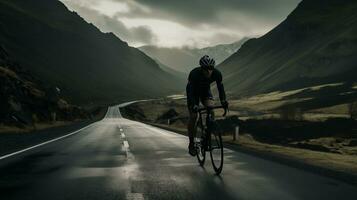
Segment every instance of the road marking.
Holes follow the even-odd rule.
[[[94,125],[96,123],[92,123],[78,130],[63,136],[47,141],[36,145],[19,151],[17,151],[13,153],[5,155],[0,157],[0,160],[2,160],[19,154],[33,149],[50,143],[54,142],[58,140],[63,139],[70,136],[75,134],[89,127]]]
[[[123,127],[122,129],[121,125],[119,125],[117,126],[120,132],[123,132]]]
[[[122,150],[125,151],[127,159],[130,160],[134,159],[135,158],[134,156],[130,151],[129,144],[127,140],[124,140],[123,143]]]
[[[123,143],[125,149],[126,148],[128,152],[129,150],[129,145],[128,141],[125,140]]]
[[[125,134],[123,133],[121,133],[121,137],[124,139],[125,138]]]
[[[142,193],[132,193],[130,192],[126,194],[126,199],[129,200],[144,200],[144,197]]]

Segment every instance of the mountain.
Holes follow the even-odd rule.
[[[238,95],[248,96],[256,94],[265,93],[277,90],[288,90],[306,87],[314,85],[319,85],[340,82],[350,84],[357,81],[357,11],[357,1],[349,0],[303,0],[291,14],[287,18],[287,19],[265,35],[257,39],[252,39],[246,42],[239,50],[218,66],[223,71],[225,82],[225,87],[230,91]]]
[[[216,60],[217,65],[227,58],[239,49],[244,42],[248,40],[248,38],[244,38],[240,40],[231,44],[222,44],[211,47],[201,48],[202,49],[196,48],[168,48],[153,46],[143,46],[138,48],[149,56],[174,70],[182,72],[187,74],[191,70],[195,67],[198,66],[198,62],[200,58],[204,55],[208,55],[214,57]]]
[[[155,59],[154,59],[161,69],[166,72],[172,75],[181,79],[182,80],[187,80],[187,74],[186,74],[183,72],[178,71],[167,66],[163,64],[159,61]]]
[[[236,42],[229,44],[222,44],[211,47],[209,47],[198,49],[192,49],[192,51],[193,51],[201,57],[204,55],[208,55],[214,58],[215,58],[217,64],[219,64],[222,62],[237,51],[249,38],[245,37],[244,38]]]
[[[21,126],[28,125],[32,125],[37,122],[49,122],[54,120],[52,113],[56,113],[56,120],[67,121],[71,121],[77,119],[85,119],[89,117],[88,113],[79,107],[70,104],[62,97],[60,91],[55,87],[41,81],[34,77],[15,62],[12,59],[5,50],[0,47],[0,124]]]
[[[165,48],[153,46],[143,46],[138,48],[140,49],[140,50],[152,58],[158,60],[164,65],[174,70],[176,70],[184,73],[188,73],[193,67],[197,65],[196,55],[193,55],[192,52],[177,48]]]
[[[16,62],[35,76],[42,80],[60,88],[66,96],[79,103],[103,102],[108,103],[140,98],[151,98],[171,94],[182,90],[183,80],[176,77],[162,70],[155,61],[137,49],[129,46],[111,33],[103,33],[93,25],[88,23],[74,12],[69,11],[64,4],[57,0],[0,0],[0,44]]]

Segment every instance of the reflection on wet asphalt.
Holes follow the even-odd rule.
[[[7,159],[0,162],[0,196],[2,200],[7,199],[96,199],[104,200],[109,199],[128,199],[132,200],[153,199],[277,199],[357,199],[357,192],[356,187],[331,179],[230,150],[225,148],[225,165],[221,176],[215,176],[208,158],[205,168],[199,167],[196,158],[187,155],[187,138],[178,134],[166,131],[122,118],[118,106],[111,107],[103,120],[72,136]]]

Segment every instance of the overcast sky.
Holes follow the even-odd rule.
[[[136,47],[143,45],[152,45],[168,47],[180,47],[184,46],[197,47],[204,47],[218,44],[234,42],[244,37],[256,37],[264,34],[273,28],[286,18],[289,13],[296,7],[300,0],[61,0],[70,10],[74,10],[87,21],[93,23],[104,32],[113,32],[121,39]]]

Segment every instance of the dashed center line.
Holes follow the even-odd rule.
[[[125,151],[126,155],[128,159],[133,159],[134,157],[130,151],[130,150],[129,146],[130,148],[128,141],[126,139],[126,135],[124,133],[122,128],[120,128],[121,134],[121,138],[123,139],[123,143],[122,150]]]
[[[123,143],[125,149],[126,148],[128,152],[129,150],[129,145],[128,141],[125,140]]]

